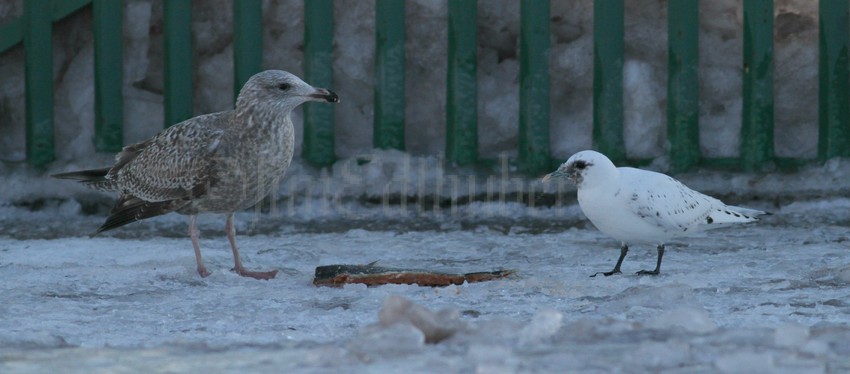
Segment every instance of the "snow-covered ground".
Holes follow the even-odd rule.
[[[201,219],[203,253],[212,276],[199,278],[183,216],[172,215],[134,224],[92,239],[84,236],[98,225],[104,216],[80,214],[71,201],[38,209],[5,206],[0,212],[0,372],[202,372],[206,371],[293,372],[411,371],[416,372],[776,372],[847,372],[850,368],[850,200],[838,196],[774,205],[761,201],[743,202],[775,213],[760,223],[706,233],[670,244],[659,276],[636,276],[634,271],[655,266],[655,248],[635,245],[624,263],[622,276],[589,278],[592,273],[611,269],[618,255],[618,243],[590,227],[575,206],[529,208],[497,203],[469,204],[452,216],[392,208],[361,208],[361,221],[322,218],[304,221],[249,213],[237,215],[244,263],[251,269],[281,269],[277,278],[268,282],[242,278],[229,271],[232,261],[221,217],[209,216]],[[514,278],[442,288],[394,285],[369,288],[357,284],[335,289],[311,285],[315,266],[333,264],[362,264],[377,260],[385,266],[468,272],[506,268],[518,271]],[[438,343],[425,343],[425,334],[409,323],[378,323],[383,304],[399,304],[398,296],[413,302],[416,312],[452,333]],[[417,319],[389,306],[380,320]]]

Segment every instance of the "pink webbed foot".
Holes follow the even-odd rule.
[[[242,268],[235,268],[231,270],[244,277],[250,277],[259,280],[270,280],[275,278],[279,270],[266,271],[262,272],[256,271],[249,271]]]

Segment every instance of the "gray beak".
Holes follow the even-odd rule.
[[[546,182],[552,179],[559,179],[567,177],[567,174],[563,172],[559,169],[543,177],[541,181]]]
[[[576,182],[577,173],[575,168],[571,167],[564,171],[560,170],[560,169],[553,172],[543,177],[541,181],[546,182],[552,179],[567,179],[573,182]]]
[[[330,90],[322,88],[316,88],[315,92],[308,96],[312,98],[318,100],[322,100],[333,103],[338,103],[340,100],[337,94]]]

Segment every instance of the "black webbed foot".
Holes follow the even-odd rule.
[[[617,262],[613,270],[606,272],[597,272],[589,277],[594,277],[598,275],[598,274],[602,274],[607,277],[612,275],[621,273],[620,268],[624,259],[627,254],[628,250],[628,246],[624,243],[621,247],[621,252]]]
[[[611,271],[605,272],[598,272],[591,275],[589,276],[591,277],[595,277],[599,274],[603,274],[606,277],[616,274],[620,274],[622,272],[618,269],[616,269]]]
[[[639,275],[659,275],[660,273],[660,271],[656,269],[657,270],[642,270],[637,272],[636,274]]]
[[[665,248],[664,244],[660,244],[657,248],[657,252],[658,254],[656,268],[653,270],[641,270],[635,274],[642,275],[656,275],[660,274],[660,270],[662,259],[664,254]]]

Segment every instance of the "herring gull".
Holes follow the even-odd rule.
[[[293,155],[295,139],[290,113],[296,106],[309,101],[339,102],[338,95],[327,89],[313,87],[290,73],[278,70],[267,70],[252,76],[241,89],[233,110],[197,116],[170,127],[148,140],[127,146],[116,155],[114,165],[106,168],[71,172],[53,175],[57,178],[76,180],[96,190],[118,192],[120,196],[105,223],[97,229],[95,234],[140,220],[173,212],[189,216],[189,233],[194,248],[198,272],[203,278],[209,275],[200,254],[199,235],[195,222],[197,214],[206,212],[226,214],[225,232],[231,245],[235,265],[233,270],[240,275],[260,279],[273,279],[278,271],[248,271],[242,265],[235,239],[233,213],[253,206],[269,194],[278,178],[287,170]]]
[[[544,177],[544,181],[554,178],[566,178],[576,183],[578,200],[582,211],[597,229],[621,242],[621,252],[613,271],[595,273],[609,276],[618,273],[631,243],[643,243],[657,245],[657,263],[654,270],[640,270],[638,274],[659,275],[666,241],[703,230],[756,221],[759,215],[769,214],[763,211],[727,205],[719,200],[691,189],[675,179],[660,173],[627,167],[617,167],[603,154],[589,150],[576,153],[555,171]]]

